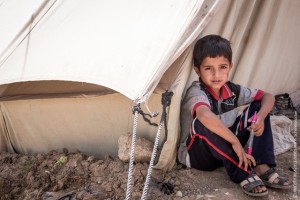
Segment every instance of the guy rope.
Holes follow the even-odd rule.
[[[167,113],[166,109],[171,103],[171,99],[173,95],[173,92],[167,91],[166,92],[162,94],[162,97],[161,102],[163,106],[163,109],[161,119],[158,128],[154,145],[148,170],[145,182],[141,199],[144,200],[147,198],[148,187],[152,172],[154,163],[156,156],[162,127],[165,126],[166,137],[167,135],[167,124],[166,119]],[[156,125],[157,126],[156,124],[150,122],[150,120],[145,120],[145,116],[146,114],[141,111],[139,102],[138,104],[137,102],[133,108],[134,117],[133,132],[131,146],[130,156],[129,167],[128,178],[126,194],[126,200],[129,200],[131,195],[132,177],[133,171],[134,155],[136,138],[136,134],[137,124],[138,114],[142,114],[145,121],[152,125]]]

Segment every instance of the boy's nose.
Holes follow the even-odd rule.
[[[213,70],[213,74],[214,76],[218,76],[219,74],[218,70]]]

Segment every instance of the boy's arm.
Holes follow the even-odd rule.
[[[248,130],[253,129],[256,136],[261,136],[264,130],[264,121],[266,117],[270,112],[272,109],[274,105],[275,99],[273,95],[269,93],[264,93],[261,100],[261,107],[258,113],[257,114],[257,120],[255,124],[251,125],[252,126],[248,128],[250,129]],[[250,122],[252,121],[252,117],[247,121]]]
[[[197,119],[206,127],[211,131],[216,134],[218,135],[230,143],[231,143],[233,149],[237,155],[239,159],[239,166],[240,168],[243,163],[246,171],[249,163],[248,160],[249,158],[254,165],[255,165],[255,161],[253,157],[245,153],[245,152],[238,139],[237,138],[224,124],[208,107],[204,106],[199,106],[196,110]]]
[[[207,128],[214,133],[215,133],[226,140],[227,141],[232,144],[236,142],[239,142],[237,138],[224,124],[218,117],[218,116],[213,113],[210,109],[205,106],[199,106],[196,110],[196,114],[199,121]]]
[[[261,107],[258,113],[257,114],[263,119],[265,119],[268,114],[269,114],[272,109],[274,105],[275,99],[273,95],[269,93],[265,93],[262,98],[261,101]]]

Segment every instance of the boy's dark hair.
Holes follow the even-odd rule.
[[[208,35],[204,37],[203,37],[196,42],[193,52],[193,58],[194,66],[199,68],[203,60],[207,57],[215,58],[215,57],[219,56],[223,56],[228,59],[228,60],[231,64],[232,58],[232,51],[230,42],[226,39],[218,35]]]

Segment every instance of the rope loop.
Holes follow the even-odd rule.
[[[134,115],[136,111],[137,112],[140,113],[141,109],[140,107],[140,103],[136,103],[132,108],[132,112]]]
[[[157,114],[153,116],[144,112],[143,111],[140,106],[140,103],[137,103],[133,106],[132,111],[134,115],[137,112],[142,115],[142,116],[144,120],[144,121],[153,126],[156,126],[157,128],[158,124],[151,122],[150,119],[149,118],[155,117],[157,116]],[[150,117],[148,118],[146,117]]]

